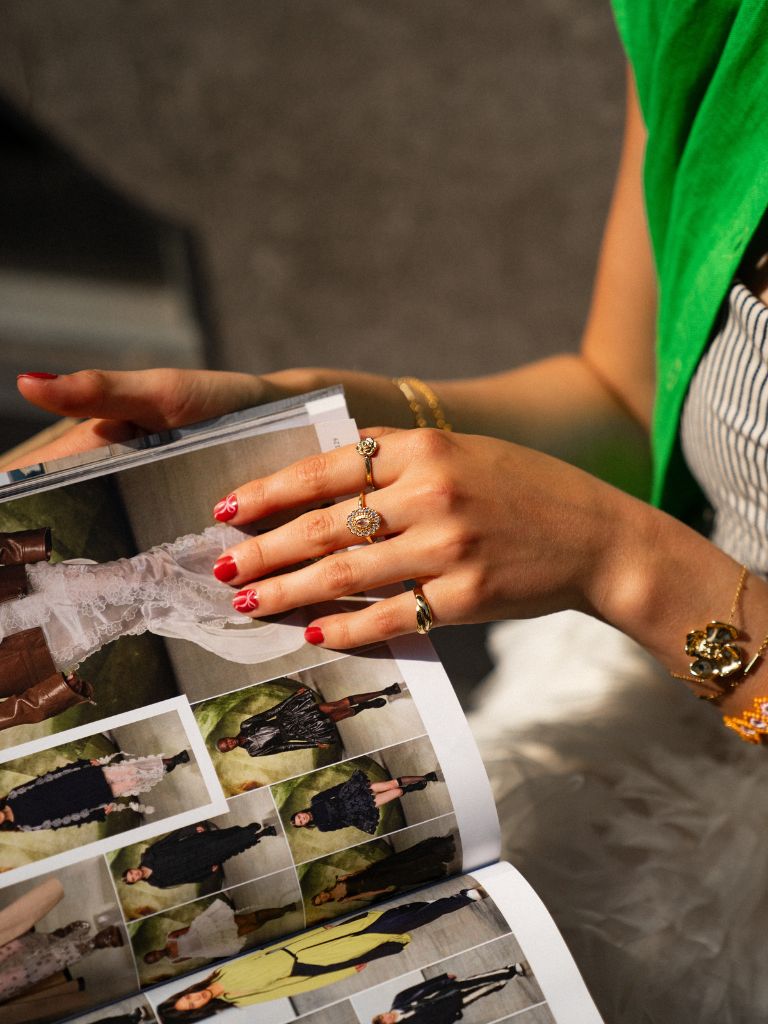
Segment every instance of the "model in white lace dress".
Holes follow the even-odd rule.
[[[122,932],[115,926],[106,927],[94,935],[90,925],[84,921],[75,921],[53,932],[29,931],[0,946],[0,1003],[22,993],[34,985],[75,964],[98,949],[123,946]]]
[[[186,927],[169,932],[163,949],[151,950],[144,955],[145,964],[153,964],[166,957],[175,963],[189,959],[203,959],[210,960],[237,955],[245,946],[252,935],[270,921],[277,919],[298,908],[295,902],[283,906],[237,911],[221,898],[217,898]]]
[[[106,563],[79,561],[52,564],[44,561],[25,566],[29,587],[28,595],[0,605],[0,638],[38,626],[43,630],[57,670],[71,673],[88,657],[118,637],[151,633],[188,640],[230,661],[253,665],[291,652],[303,645],[304,618],[298,613],[273,623],[258,623],[232,609],[233,590],[213,577],[212,564],[225,549],[241,541],[245,535],[233,527],[218,525],[194,535],[186,535],[133,556]]]

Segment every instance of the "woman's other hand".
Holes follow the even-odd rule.
[[[266,379],[245,374],[173,369],[155,369],[139,371],[112,371],[86,370],[61,376],[46,374],[19,374],[17,385],[22,396],[31,403],[49,412],[82,420],[49,443],[24,453],[24,465],[66,456],[172,427],[185,425],[280,397],[288,393]],[[17,468],[19,462],[5,462],[0,469]]]
[[[410,426],[410,411],[400,392],[386,376],[334,369],[297,368],[259,376],[241,373],[196,370],[158,369],[135,371],[85,370],[65,375],[27,373],[18,375],[18,390],[27,401],[57,415],[82,420],[49,442],[23,452],[23,459],[4,460],[1,470],[67,456],[169,428],[187,425],[238,410],[301,394],[340,383],[344,385],[351,414],[362,421],[378,420],[397,426]]]

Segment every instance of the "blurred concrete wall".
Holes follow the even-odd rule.
[[[217,365],[258,371],[298,364],[334,364],[421,375],[482,373],[575,344],[583,318],[593,263],[618,150],[623,92],[622,57],[605,0],[170,0],[4,0],[0,6],[0,90],[120,190],[193,228],[201,240],[219,338]]]

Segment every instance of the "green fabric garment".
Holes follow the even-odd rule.
[[[658,374],[653,433],[654,459],[653,502],[684,518],[699,499],[698,491],[684,464],[679,446],[678,423],[688,384],[715,325],[717,315],[747,245],[768,206],[768,0],[612,0],[618,28],[635,76],[640,104],[648,131],[644,177],[648,220],[659,281]]]

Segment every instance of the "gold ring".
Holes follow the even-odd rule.
[[[362,491],[358,498],[358,505],[347,517],[347,527],[350,533],[357,537],[366,539],[369,544],[374,542],[373,534],[381,527],[381,517],[379,513],[365,504],[365,495]]]
[[[432,610],[420,586],[415,586],[412,591],[416,601],[416,629],[419,634],[426,635],[434,625],[434,618]]]
[[[379,446],[377,441],[371,437],[365,437],[358,442],[355,447],[356,452],[363,457],[365,469],[365,486],[372,488],[376,487],[373,482],[371,458],[377,453]]]

